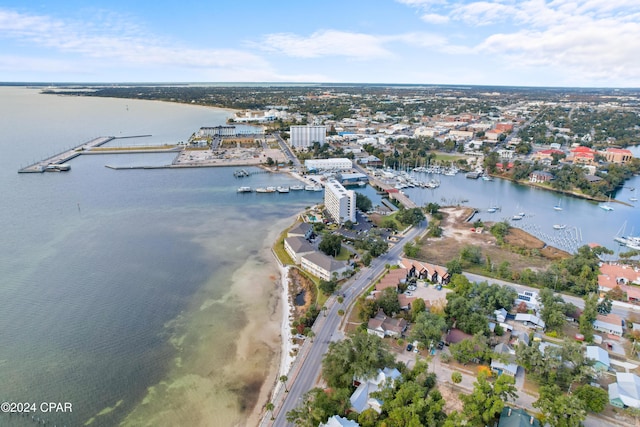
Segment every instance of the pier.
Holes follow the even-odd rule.
[[[108,135],[107,137],[99,137],[79,145],[73,148],[40,161],[20,169],[19,169],[18,173],[41,173],[46,171],[48,166],[53,165],[60,165],[82,154],[86,150],[98,147],[116,138]]]

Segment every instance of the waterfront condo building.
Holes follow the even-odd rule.
[[[306,149],[311,146],[315,141],[322,145],[326,144],[326,126],[315,126],[311,125],[301,126],[290,126],[290,143],[293,148],[297,150],[301,150]]]
[[[353,164],[351,160],[347,158],[331,158],[329,159],[311,159],[305,160],[305,166],[308,171],[315,171],[319,172],[326,171],[344,171],[353,169]]]
[[[333,179],[329,179],[325,185],[325,195],[324,199],[325,207],[329,214],[336,223],[343,223],[347,221],[356,222],[356,196],[354,191],[345,189],[339,182]]]

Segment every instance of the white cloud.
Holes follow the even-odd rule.
[[[392,53],[382,46],[384,39],[370,34],[356,33],[333,30],[322,30],[305,37],[289,33],[279,33],[267,35],[260,44],[253,43],[254,46],[273,52],[277,52],[288,56],[302,58],[314,58],[330,56],[340,56],[363,60],[368,59],[391,57]]]
[[[432,13],[428,13],[421,16],[421,20],[428,23],[435,24],[444,24],[449,22],[450,20],[449,16]]]
[[[248,52],[230,49],[201,49],[185,47],[178,43],[145,32],[140,28],[124,19],[120,21],[111,16],[101,21],[76,23],[71,21],[64,21],[47,16],[22,14],[12,11],[0,9],[0,38],[13,40],[19,44],[50,49],[54,55],[64,54],[64,60],[58,60],[51,63],[57,70],[63,62],[71,64],[70,69],[84,62],[95,65],[97,60],[109,67],[117,63],[119,68],[134,67],[144,68],[158,66],[164,66],[185,69],[221,71],[229,69],[233,74],[242,69],[260,69],[266,73],[274,73],[272,67],[264,58]]]

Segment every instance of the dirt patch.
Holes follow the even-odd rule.
[[[440,226],[444,230],[441,238],[425,238],[421,240],[420,258],[439,265],[446,265],[449,261],[458,257],[462,249],[466,246],[480,247],[484,261],[488,256],[495,267],[504,261],[508,262],[512,271],[519,271],[529,268],[535,271],[546,269],[552,260],[569,256],[569,254],[556,248],[548,246],[541,240],[518,228],[511,228],[509,235],[504,239],[508,246],[504,247],[498,246],[496,238],[488,231],[493,223],[485,223],[483,228],[474,228],[473,219],[467,223],[474,211],[470,208],[449,207],[439,209],[443,216]]]

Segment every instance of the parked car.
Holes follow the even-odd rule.
[[[406,348],[407,351],[411,351],[413,349],[413,345],[410,343],[409,343]]]
[[[437,348],[440,350],[442,350],[443,349],[445,344],[444,341],[441,341],[437,344]]]

